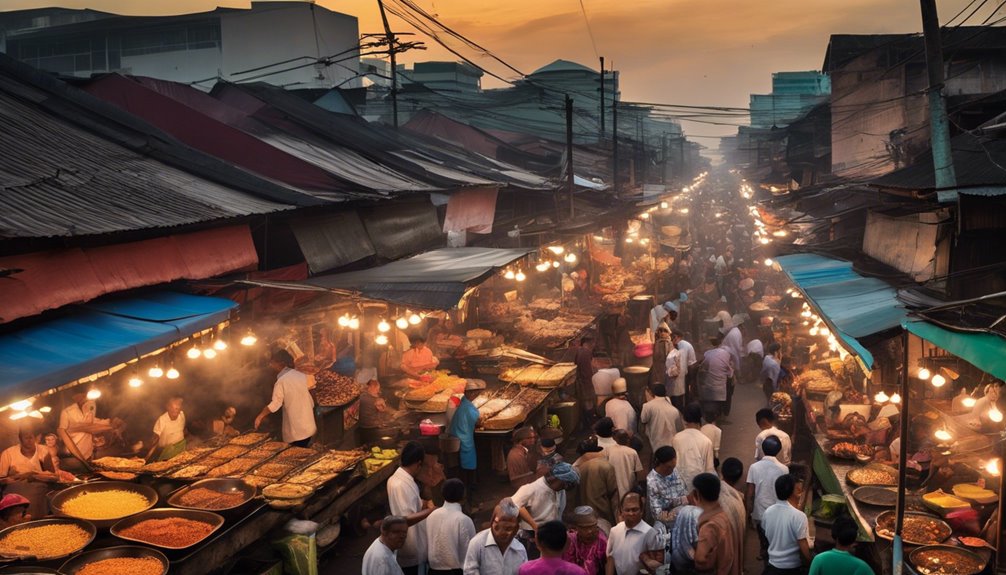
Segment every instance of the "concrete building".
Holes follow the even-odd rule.
[[[827,100],[831,92],[830,77],[817,71],[802,71],[798,72],[777,72],[772,74],[772,94],[750,94],[750,111],[751,126],[759,128],[784,127],[819,103]]]
[[[309,2],[252,2],[250,9],[219,8],[210,12],[172,16],[135,17],[90,11],[32,10],[0,13],[3,49],[10,56],[43,70],[68,76],[87,77],[95,73],[118,72],[192,84],[208,90],[219,79],[237,82],[260,81],[291,88],[359,87],[358,18],[332,11]]]

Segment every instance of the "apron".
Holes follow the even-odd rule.
[[[157,460],[162,461],[168,460],[181,453],[186,450],[187,442],[186,438],[174,444],[164,447],[158,455]]]

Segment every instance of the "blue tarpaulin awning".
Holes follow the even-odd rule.
[[[925,321],[910,321],[906,319],[902,322],[902,326],[911,333],[963,359],[983,371],[1001,379],[1006,379],[1006,341],[1000,336],[985,332],[966,332],[952,331]]]
[[[873,355],[857,340],[900,326],[907,313],[897,298],[897,292],[893,287],[879,279],[863,277],[853,270],[851,262],[813,254],[794,254],[780,257],[775,260],[829,325],[848,350],[859,356],[865,366],[872,369]]]
[[[156,350],[227,320],[238,304],[227,299],[168,292],[159,292],[146,295],[85,305],[80,312],[0,336],[0,405],[7,405],[102,371]]]

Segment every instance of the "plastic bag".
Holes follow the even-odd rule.
[[[282,555],[284,566],[283,571],[284,575],[318,575],[318,563],[316,538],[314,534],[308,535],[291,534],[273,542],[273,547]]]

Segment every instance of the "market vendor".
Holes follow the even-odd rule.
[[[72,471],[84,470],[88,461],[93,457],[95,448],[94,435],[104,433],[111,433],[120,436],[125,426],[125,422],[119,418],[107,419],[96,418],[96,404],[94,400],[88,400],[86,390],[78,389],[72,395],[73,403],[67,407],[61,412],[57,431],[71,457],[62,460],[62,468]]]
[[[29,501],[28,514],[39,518],[48,515],[48,502],[45,495],[53,489],[51,484],[58,480],[54,472],[44,470],[44,468],[53,469],[51,462],[47,461],[50,457],[49,450],[38,442],[38,436],[32,427],[25,425],[18,429],[19,443],[4,450],[0,455],[0,481],[3,485],[5,494],[19,494]]]
[[[233,425],[236,415],[236,408],[233,406],[227,406],[219,416],[213,420],[211,424],[212,428],[213,436],[233,437],[241,434]]]
[[[426,342],[425,338],[417,334],[410,336],[409,340],[412,347],[403,354],[401,361],[401,370],[410,377],[416,379],[420,379],[423,373],[434,369],[439,365],[439,361],[433,354],[432,350],[426,346]]]
[[[429,345],[428,346],[435,357],[440,357],[448,355],[456,349],[461,341],[460,337],[455,333],[456,327],[454,321],[448,316],[447,316],[428,330],[426,338]]]
[[[463,397],[452,418],[448,431],[449,436],[458,438],[460,442],[460,463],[462,474],[462,478],[467,485],[469,494],[477,486],[476,466],[477,462],[474,438],[474,431],[480,417],[480,412],[472,402],[486,387],[485,381],[469,379],[466,384]]]
[[[280,349],[274,353],[269,366],[277,373],[277,379],[274,385],[271,402],[262,409],[255,420],[254,429],[258,430],[265,417],[283,408],[282,428],[282,440],[295,446],[307,447],[317,430],[314,414],[314,401],[309,392],[307,375],[294,368],[294,359],[287,350]]]
[[[386,428],[394,419],[396,411],[388,406],[382,395],[380,382],[376,378],[370,380],[360,398],[359,423],[361,438],[364,443],[371,443],[388,434]]]
[[[156,460],[163,461],[170,459],[185,450],[187,444],[186,437],[186,418],[182,410],[183,398],[179,396],[173,396],[166,402],[166,411],[155,422],[153,429],[153,436],[150,441],[150,448],[145,459],[153,461],[156,452]]]

